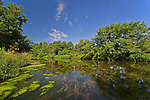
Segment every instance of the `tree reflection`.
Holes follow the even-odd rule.
[[[80,72],[80,74],[84,76],[85,75],[90,76],[94,83],[95,81],[97,85],[100,93],[109,96],[114,97],[119,99],[122,98],[126,99],[131,98],[137,100],[143,98],[149,98],[150,92],[148,91],[150,88],[150,80],[149,78],[150,74],[150,70],[146,67],[144,67],[149,65],[141,63],[136,64],[132,62],[116,62],[96,61],[79,61],[81,60],[75,61],[66,61],[62,60],[64,61],[53,61],[47,64],[49,66],[49,70],[54,71],[52,72],[58,71],[64,74],[67,73],[71,74],[75,70],[79,72]],[[73,80],[76,84],[74,87],[75,91],[77,86],[78,88],[79,86],[83,88],[89,86],[86,84],[90,84],[87,81],[79,82],[83,85],[79,85],[78,82],[75,82],[76,81],[80,80],[79,77],[77,79],[76,73],[73,77]],[[71,81],[70,83],[66,83],[64,84],[69,84],[68,86],[62,87],[64,92],[67,88],[72,87],[71,85]],[[64,81],[68,82],[71,79],[65,79]],[[72,92],[78,94],[78,92],[73,91],[75,92]],[[69,96],[73,95],[74,94],[69,94]],[[79,93],[81,94],[83,95],[83,93]]]
[[[41,99],[39,100],[49,100],[47,99],[57,100],[61,99],[62,100],[100,100],[98,99],[107,100],[130,100],[130,99],[134,100],[138,100],[145,99],[149,98],[150,92],[150,70],[148,67],[150,64],[127,62],[119,62],[93,61],[89,61],[73,60],[75,61],[67,60],[63,60],[59,61],[52,60],[48,62],[43,62],[47,64],[45,65],[47,66],[40,68],[42,67],[31,68],[24,70],[22,75],[19,76],[5,81],[5,82],[0,83],[0,95],[0,99],[10,99],[15,98],[19,99],[24,100],[24,96],[25,98],[30,100],[32,97],[33,94],[35,100]]]

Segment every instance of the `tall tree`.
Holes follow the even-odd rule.
[[[18,7],[15,2],[14,4],[12,3],[7,3],[7,7],[3,6],[3,1],[0,1],[0,47],[5,47],[7,49],[9,48],[9,44],[10,45],[16,46],[23,49],[22,45],[26,45],[24,46],[28,48],[29,44],[29,40],[22,34],[24,34],[22,28],[23,23],[26,23],[27,20],[22,11],[23,11],[23,7],[20,6]]]
[[[118,24],[113,24],[109,26],[108,25],[105,27],[100,28],[97,32],[97,34],[94,40],[95,41],[95,45],[97,48],[97,52],[94,57],[96,59],[108,59],[106,60],[112,59],[119,60],[124,59],[128,59],[128,57],[134,54],[138,54],[139,55],[143,54],[147,52],[149,52],[150,44],[150,39],[149,34],[150,28],[146,26],[146,25],[143,21],[142,23],[138,22],[132,22],[128,23]]]

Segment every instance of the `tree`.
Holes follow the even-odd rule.
[[[72,50],[74,48],[74,44],[72,42],[68,42],[68,50]]]
[[[18,48],[22,48],[23,50],[23,47],[21,46],[25,45],[24,48],[27,47],[25,50],[28,48],[30,41],[26,38],[27,37],[22,34],[24,34],[22,28],[23,23],[26,23],[27,21],[27,20],[22,11],[23,11],[23,7],[20,6],[18,7],[15,2],[14,4],[12,3],[7,3],[7,7],[3,6],[3,1],[0,1],[0,46],[1,48],[4,47],[7,49],[9,48],[9,45],[17,46]]]
[[[149,52],[150,44],[150,38],[149,34],[150,28],[146,26],[146,25],[143,21],[142,23],[138,22],[131,22],[129,23],[117,24],[113,24],[109,26],[108,25],[105,27],[100,28],[97,32],[97,34],[94,40],[96,48],[97,48],[97,52],[94,56],[94,59],[105,59],[110,60],[114,59],[117,60],[129,59],[131,56],[136,54],[141,55],[146,54],[144,53]]]
[[[94,52],[93,48],[94,44],[93,45],[92,41],[85,39],[84,41],[82,38],[78,44],[76,44],[75,49],[75,55],[76,55],[78,59],[84,59],[89,60],[93,58],[94,54]]]

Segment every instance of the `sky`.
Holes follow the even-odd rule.
[[[82,39],[89,39],[94,38],[98,29],[107,25],[115,24],[133,21],[145,21],[149,27],[150,25],[150,0],[2,0],[4,1],[4,5],[6,6],[6,2],[10,2],[15,3],[19,6],[20,5],[24,8],[23,12],[26,17],[27,17],[28,21],[27,23],[23,25],[23,29],[26,36],[27,35],[29,39],[36,43],[42,42],[46,42],[50,43],[54,41],[64,41],[68,42],[71,41],[75,44],[79,42]]]

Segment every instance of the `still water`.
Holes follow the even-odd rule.
[[[96,61],[73,61],[67,60],[57,61],[51,60],[53,61],[45,62],[47,66],[36,67],[30,68],[26,68],[22,70],[22,74],[14,78],[12,78],[0,83],[0,99],[13,100],[11,99],[18,100],[150,100],[150,64],[146,63],[123,62],[118,62]]]

